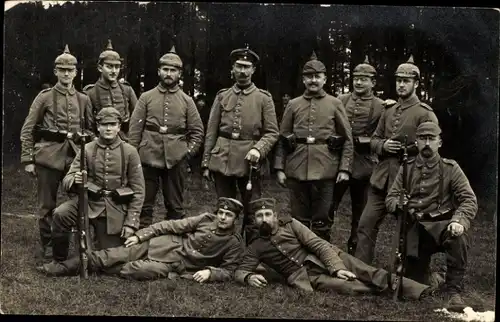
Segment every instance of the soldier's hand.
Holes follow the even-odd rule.
[[[134,230],[133,228],[126,226],[125,225],[122,229],[121,234],[121,238],[128,238],[133,235],[135,231]]]
[[[267,281],[263,275],[257,274],[252,274],[248,279],[248,284],[251,286],[260,288],[263,287],[267,286]]]
[[[464,232],[465,229],[464,226],[456,222],[453,222],[448,225],[447,230],[450,231],[453,236],[461,236]]]
[[[202,174],[203,178],[209,181],[213,181],[213,178],[211,173],[209,169],[204,169]]]
[[[246,154],[245,159],[251,161],[249,162],[255,163],[259,161],[260,157],[261,156],[259,151],[257,149],[253,148]]]
[[[193,274],[193,279],[197,282],[202,283],[206,281],[210,278],[211,273],[210,269],[203,269],[205,270],[200,270]]]
[[[77,171],[76,173],[75,171],[74,179],[74,183],[77,184],[82,184],[83,182],[83,176],[81,171]]]
[[[284,172],[280,170],[276,172],[277,178],[277,180],[280,186],[281,185],[282,187],[286,187],[286,180],[287,178]]]
[[[339,171],[338,175],[337,176],[336,183],[339,183],[343,181],[349,181],[350,176],[348,175],[350,174],[344,171]]]
[[[130,247],[139,243],[140,241],[138,236],[134,235],[131,235],[133,236],[128,237],[124,243],[125,247]]]
[[[29,174],[33,176],[36,176],[36,169],[34,164],[27,164],[25,167],[25,171]]]
[[[341,279],[348,280],[353,280],[357,278],[357,276],[353,273],[349,271],[345,270],[338,270],[337,273],[337,277]]]
[[[383,147],[384,150],[389,153],[396,153],[400,150],[402,146],[401,142],[389,139],[384,142]]]

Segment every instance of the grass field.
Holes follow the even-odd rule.
[[[92,275],[87,281],[76,277],[50,278],[36,273],[33,255],[38,244],[37,222],[34,217],[36,193],[35,180],[26,175],[19,166],[9,166],[2,168],[1,264],[0,270],[1,280],[0,309],[6,314],[77,315],[120,315],[182,317],[187,316],[221,318],[237,317],[242,318],[281,318],[355,320],[391,320],[448,321],[446,317],[434,313],[432,309],[443,307],[443,297],[437,297],[420,301],[395,303],[389,298],[370,296],[343,296],[332,293],[318,292],[307,294],[278,283],[263,289],[254,289],[234,283],[201,285],[187,280],[162,280],[147,282],[126,281],[116,277]],[[485,212],[481,210],[471,229],[472,245],[470,252],[468,274],[466,279],[467,291],[464,297],[468,301],[481,302],[487,310],[494,310],[495,301],[496,243],[496,226],[493,222],[484,220]],[[191,176],[186,194],[186,209],[189,216],[214,209],[216,197],[213,191],[207,191],[202,188],[199,177]],[[344,248],[349,234],[349,203],[346,195],[337,216],[332,234],[332,242]],[[389,218],[382,226],[378,241],[376,264],[384,267],[388,258],[390,238],[389,231],[394,231],[395,223]],[[281,211],[288,211],[288,194],[272,181],[265,181],[265,196],[273,196],[278,200]],[[161,220],[165,213],[159,196],[155,221]],[[432,261],[436,269],[444,264],[443,257],[439,255]],[[60,201],[66,198],[62,194]]]

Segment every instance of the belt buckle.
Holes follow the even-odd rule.
[[[238,139],[240,137],[240,133],[234,132],[233,131],[231,135],[232,139]]]
[[[306,143],[309,144],[314,144],[315,142],[315,138],[311,136],[308,136],[306,139]]]
[[[113,191],[107,190],[102,190],[102,195],[107,196]]]
[[[74,135],[74,133],[72,132],[68,132],[66,136],[68,140],[69,139],[72,139]]]
[[[159,133],[164,134],[168,133],[167,132],[167,128],[169,127],[165,126],[161,126],[159,129]]]

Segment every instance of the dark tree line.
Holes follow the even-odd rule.
[[[433,107],[443,128],[443,156],[455,159],[460,163],[476,189],[490,198],[496,197],[498,84],[498,14],[493,10],[480,9],[358,6],[274,4],[229,4],[181,2],[139,4],[135,2],[75,2],[45,9],[41,3],[26,3],[17,5],[5,13],[4,92],[4,153],[19,154],[19,132],[31,102],[44,83],[54,84],[53,61],[62,51],[66,43],[80,62],[79,71],[75,84],[77,88],[96,81],[99,75],[96,66],[98,56],[110,38],[114,47],[124,58],[122,76],[131,83],[138,94],[157,85],[157,60],[174,45],[184,62],[183,89],[189,94],[204,93],[209,107],[218,90],[231,86],[229,53],[233,49],[248,45],[262,57],[254,77],[255,84],[272,92],[279,117],[283,111],[281,97],[286,93],[294,97],[303,91],[300,74],[301,68],[314,50],[327,67],[327,91],[334,95],[352,90],[350,75],[353,68],[367,56],[379,72],[376,91],[382,99],[395,97],[394,70],[412,54],[422,73],[422,79],[418,95]]]

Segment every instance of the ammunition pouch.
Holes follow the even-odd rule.
[[[345,137],[341,136],[332,135],[327,138],[326,142],[331,153],[332,152],[336,152],[340,151],[343,147],[345,141]]]
[[[281,135],[280,134],[280,139],[286,152],[289,154],[295,151],[297,144],[296,139],[296,135],[292,133],[291,134]]]
[[[366,136],[357,136],[353,138],[354,140],[354,145],[356,152],[360,153],[361,154],[366,154],[371,152],[370,144],[371,138]]]
[[[100,200],[102,196],[102,192],[100,187],[93,183],[89,181],[87,184],[87,191],[89,200],[96,201]]]
[[[454,213],[454,210],[450,208],[444,208],[442,209],[441,209],[426,213],[420,212],[415,212],[413,215],[415,219],[415,220],[420,221],[430,222],[437,221],[442,221],[449,220],[453,217]]]
[[[122,187],[114,190],[110,193],[110,195],[113,200],[116,204],[128,204],[132,199],[134,195],[134,191],[131,188],[127,187]]]

